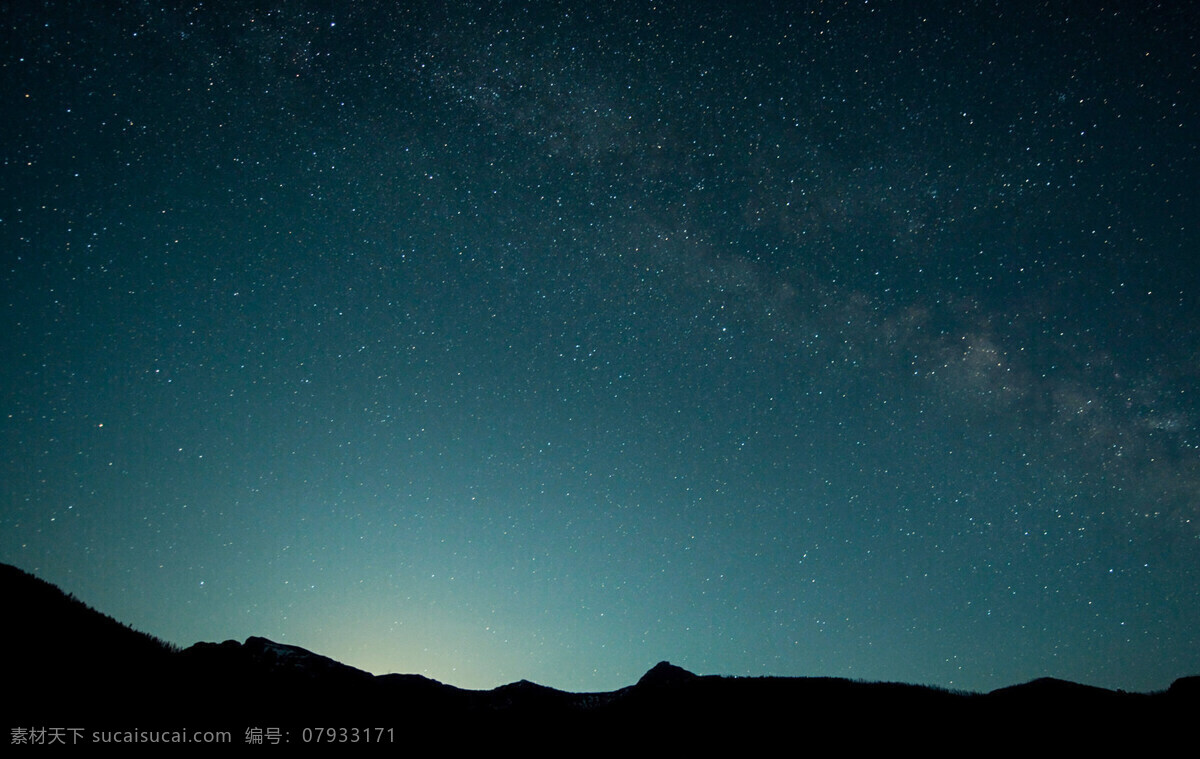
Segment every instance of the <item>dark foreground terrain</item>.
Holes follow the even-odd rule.
[[[228,730],[240,746],[257,733],[289,745],[326,741],[413,748],[513,745],[568,754],[615,746],[682,748],[714,744],[771,745],[782,739],[792,750],[916,746],[939,753],[1021,748],[1111,748],[1195,750],[1194,727],[1200,713],[1200,677],[1180,678],[1165,692],[1145,694],[1113,691],[1047,678],[983,694],[952,692],[924,686],[817,678],[699,676],[664,662],[653,667],[636,684],[606,693],[569,693],[523,681],[484,691],[463,690],[417,675],[373,675],[303,649],[253,637],[244,642],[198,643],[182,651],[123,625],[17,568],[0,564],[0,593],[9,612],[4,628],[5,743],[46,735],[35,731],[76,727],[75,740],[92,741],[109,731]]]

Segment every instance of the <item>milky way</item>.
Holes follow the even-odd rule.
[[[3,14],[0,212],[3,270],[0,556],[130,625],[180,644],[261,635],[377,672],[415,672],[469,688],[526,679],[575,691],[622,687],[663,658],[700,673],[846,676],[985,690],[1045,675],[1139,691],[1200,671],[1200,292],[1195,12],[1129,2],[1085,11],[978,1],[935,15],[871,3],[767,4],[757,10],[693,3],[431,5],[426,11],[295,2],[267,9],[232,2],[177,9],[20,4]]]

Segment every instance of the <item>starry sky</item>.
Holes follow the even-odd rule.
[[[462,687],[486,688],[523,678],[575,691],[621,688],[662,658],[700,673],[844,676],[986,690],[1046,675],[1127,690],[1154,690],[1200,670],[1200,19],[1189,3],[821,2],[154,3],[0,3],[0,559],[43,577],[125,623],[181,645],[261,634],[375,672],[421,673]]]

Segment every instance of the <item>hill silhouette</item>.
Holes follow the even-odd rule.
[[[817,677],[734,677],[699,675],[662,661],[634,684],[611,692],[569,693],[523,680],[486,691],[465,690],[418,675],[374,675],[304,649],[253,636],[244,642],[199,643],[182,650],[101,614],[53,586],[14,567],[0,564],[0,593],[8,608],[24,610],[4,624],[8,728],[43,725],[149,729],[156,725],[230,730],[239,742],[248,727],[277,727],[298,742],[305,727],[393,727],[392,743],[422,747],[521,742],[551,747],[627,746],[630,740],[667,748],[783,739],[813,747],[924,745],[928,747],[1013,746],[1072,749],[1088,746],[1152,748],[1190,727],[1200,706],[1200,677],[1182,678],[1164,692],[1146,694],[1115,691],[1046,678],[980,695],[925,686]]]

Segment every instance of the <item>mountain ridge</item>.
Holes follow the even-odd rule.
[[[1101,719],[1106,725],[1123,724],[1140,734],[1180,730],[1200,703],[1200,677],[1179,678],[1165,691],[1129,694],[1046,677],[980,694],[902,683],[874,683],[824,677],[735,677],[696,674],[663,660],[651,668],[635,683],[611,692],[573,693],[522,680],[487,690],[467,690],[416,674],[375,675],[303,648],[252,635],[244,641],[200,642],[182,650],[106,617],[56,587],[14,567],[0,564],[0,599],[17,600],[39,613],[5,626],[4,649],[8,654],[7,691],[21,695],[20,706],[9,713],[16,723],[53,717],[106,721],[131,718],[163,723],[185,716],[206,723],[310,724],[316,720],[375,724],[397,722],[437,735],[471,726],[477,730],[623,734],[628,731],[695,725],[711,733],[751,723],[767,733],[785,731],[801,716],[835,735],[849,735],[862,720],[892,730],[935,729],[946,735],[994,729],[1008,721],[1046,725],[1050,714],[1058,725]]]

